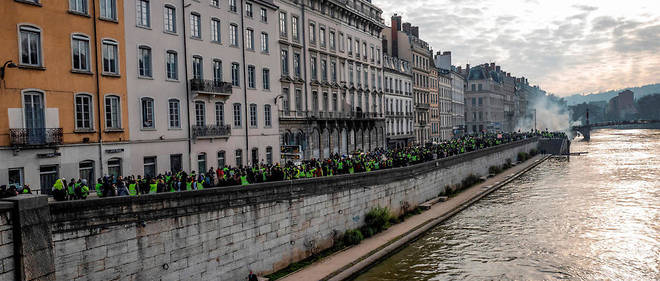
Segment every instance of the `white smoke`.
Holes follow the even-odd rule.
[[[540,130],[561,131],[569,133],[571,124],[568,110],[561,104],[553,101],[545,95],[531,101],[528,105],[526,118],[520,118],[515,130],[528,131],[535,128],[535,118],[536,120],[536,129]]]

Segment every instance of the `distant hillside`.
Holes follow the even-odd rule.
[[[584,95],[576,94],[565,98],[567,101],[568,105],[572,105],[579,104],[586,102],[599,101],[607,101],[618,94],[618,93],[627,89],[633,91],[635,95],[635,99],[651,94],[660,93],[660,83],[655,84],[647,85],[638,87],[627,88],[592,94]]]

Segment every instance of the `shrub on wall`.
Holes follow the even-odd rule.
[[[462,180],[461,185],[462,189],[465,189],[472,186],[473,185],[478,183],[482,181],[481,180],[477,175],[471,174]]]
[[[489,174],[497,174],[501,172],[502,170],[503,169],[496,165],[492,166],[490,166],[489,169]]]
[[[386,229],[390,226],[390,222],[393,216],[390,211],[387,207],[380,207],[380,206],[371,209],[365,216],[365,222],[367,226],[371,228],[377,233],[382,231]]]
[[[525,152],[519,152],[517,156],[517,160],[521,162],[524,161],[526,161],[529,157],[529,155]]]
[[[364,238],[360,230],[356,229],[352,229],[354,230],[349,230],[344,234],[343,241],[345,245],[356,245],[360,243]]]
[[[529,153],[530,156],[534,156],[538,154],[538,150],[536,148],[532,148]]]

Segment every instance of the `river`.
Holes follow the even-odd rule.
[[[571,152],[589,152],[580,156],[571,156],[570,161],[565,158],[552,158],[431,230],[399,252],[378,264],[357,278],[357,280],[540,280],[557,279],[580,280],[660,280],[660,130],[626,130],[603,129],[592,132],[590,142],[573,141]]]

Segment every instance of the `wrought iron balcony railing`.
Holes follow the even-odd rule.
[[[191,79],[190,82],[191,92],[194,92],[198,94],[224,95],[232,95],[232,87],[231,83],[220,81],[213,80],[195,79]]]
[[[192,132],[194,138],[201,138],[222,137],[229,137],[231,134],[231,125],[207,125],[205,126],[192,126]]]
[[[14,129],[10,129],[10,144],[13,146],[41,146],[62,144],[63,132],[62,128],[16,128]]]

